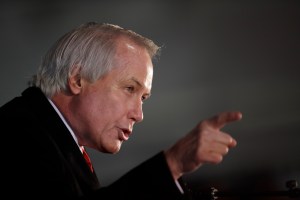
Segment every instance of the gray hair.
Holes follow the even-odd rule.
[[[36,75],[34,75],[28,85],[39,87],[45,95],[49,98],[59,92],[68,90],[67,83],[70,76],[74,69],[79,68],[80,77],[90,82],[93,82],[99,79],[113,68],[114,57],[119,36],[123,36],[126,37],[140,46],[146,49],[152,59],[158,55],[159,48],[153,41],[130,30],[128,30],[116,25],[104,23],[100,24],[93,22],[90,22],[83,24],[62,36],[48,51],[43,58]]]

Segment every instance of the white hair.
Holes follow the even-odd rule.
[[[159,48],[153,41],[130,30],[128,30],[116,25],[104,23],[100,24],[93,22],[90,22],[83,24],[62,36],[48,51],[43,58],[36,75],[34,75],[28,85],[39,87],[46,96],[50,98],[55,94],[62,91],[67,91],[67,82],[73,70],[79,68],[80,77],[90,82],[93,82],[101,78],[103,75],[112,70],[117,43],[120,36],[125,36],[137,44],[145,48],[148,52],[151,58],[158,55]]]

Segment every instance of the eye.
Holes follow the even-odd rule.
[[[146,97],[144,96],[141,97],[142,102],[144,102],[146,99]]]
[[[133,93],[135,89],[133,86],[129,86],[125,88],[127,89],[126,90],[131,93]]]
[[[141,97],[141,101],[144,102],[151,96],[149,95],[144,95]]]

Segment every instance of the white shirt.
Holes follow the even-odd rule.
[[[71,128],[68,124],[63,116],[59,110],[53,102],[49,99],[48,99],[50,103],[57,113],[67,128],[71,134],[76,143],[82,153],[82,147],[80,147],[79,143],[78,145],[78,140],[75,134]]]

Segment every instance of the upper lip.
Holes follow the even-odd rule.
[[[124,134],[129,135],[132,133],[132,130],[131,130],[127,128],[120,128],[123,132]]]

